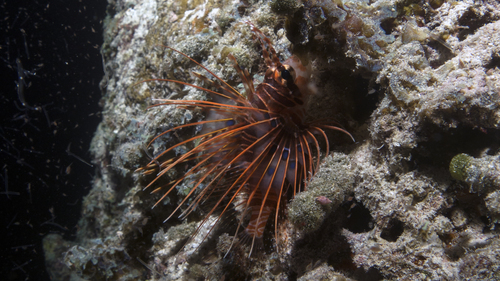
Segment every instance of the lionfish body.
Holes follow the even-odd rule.
[[[244,237],[252,240],[250,254],[256,241],[262,238],[266,224],[271,215],[275,215],[275,235],[277,235],[278,213],[288,199],[306,188],[306,183],[314,174],[319,164],[320,147],[316,135],[325,139],[328,154],[328,139],[323,129],[334,129],[350,134],[341,128],[320,122],[306,122],[305,106],[307,98],[311,91],[308,83],[309,73],[295,56],[281,63],[269,39],[256,27],[249,23],[260,43],[267,68],[262,83],[255,88],[251,77],[248,71],[241,69],[233,56],[229,55],[245,87],[246,97],[225,82],[203,66],[175,49],[170,48],[191,60],[214,76],[217,80],[213,81],[200,74],[193,74],[206,82],[213,90],[170,79],[153,79],[187,85],[206,91],[211,95],[213,101],[187,100],[165,100],[154,106],[169,105],[177,105],[186,108],[200,107],[206,109],[206,120],[179,126],[163,132],[160,136],[184,127],[204,125],[201,134],[172,146],[157,156],[146,166],[140,169],[145,174],[157,173],[157,177],[146,188],[150,186],[171,169],[182,163],[194,160],[198,161],[190,170],[167,186],[157,188],[153,192],[165,191],[162,197],[155,205],[161,201],[184,180],[197,173],[202,174],[189,193],[167,219],[175,213],[191,198],[190,204],[180,216],[184,217],[210,197],[216,201],[193,236],[217,209],[221,209],[217,222],[232,206],[241,212],[236,232],[243,228]],[[164,160],[164,155],[179,146],[195,141],[200,143],[185,154]],[[205,186],[200,192],[198,187]]]

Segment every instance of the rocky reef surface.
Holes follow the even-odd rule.
[[[56,235],[47,236],[44,243],[48,268],[54,280],[412,280],[500,280],[500,60],[500,5],[498,1],[402,0],[270,1],[230,0],[109,0],[102,52],[106,76],[101,83],[103,119],[93,139],[91,150],[97,169],[92,189],[84,202],[76,241],[64,241]],[[143,80],[168,78],[199,84],[189,70],[202,71],[190,61],[164,47],[169,45],[198,61],[230,84],[243,89],[227,55],[232,53],[241,66],[249,70],[257,81],[262,78],[264,67],[261,51],[245,21],[251,21],[269,37],[282,60],[294,54],[310,65],[318,91],[308,105],[311,118],[328,118],[342,124],[356,139],[355,143],[341,134],[331,133],[333,153],[325,157],[318,173],[309,184],[309,190],[298,194],[288,205],[288,222],[280,226],[280,240],[264,242],[265,249],[250,257],[244,245],[235,247],[226,255],[233,233],[217,228],[203,244],[202,238],[210,229],[206,226],[186,247],[182,247],[204,217],[202,212],[195,212],[184,221],[173,218],[163,223],[191,187],[188,180],[155,208],[151,208],[160,197],[143,189],[153,177],[144,177],[133,171],[149,162],[150,156],[196,133],[195,129],[166,134],[148,150],[145,145],[155,136],[172,127],[203,119],[202,111],[165,106],[148,109],[155,99],[208,99],[204,93],[194,88],[171,83]],[[173,178],[190,167],[180,167],[167,175]],[[179,154],[189,148],[180,147],[175,153]]]

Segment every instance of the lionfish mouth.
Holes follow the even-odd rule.
[[[173,105],[185,108],[203,108],[207,114],[205,120],[182,125],[170,129],[153,138],[148,146],[165,134],[187,127],[203,126],[201,133],[170,147],[152,159],[150,163],[139,169],[144,175],[156,174],[156,178],[144,188],[149,188],[172,169],[184,163],[194,160],[196,164],[188,171],[165,186],[154,189],[152,193],[164,193],[153,207],[157,205],[184,181],[198,173],[202,174],[182,201],[166,219],[170,219],[190,199],[188,207],[179,215],[182,219],[209,198],[215,201],[214,206],[210,209],[192,237],[196,235],[202,227],[216,211],[221,209],[215,223],[219,222],[222,216],[232,208],[237,209],[241,214],[235,233],[239,233],[247,240],[251,241],[249,257],[256,242],[262,239],[265,227],[270,216],[274,214],[274,235],[278,238],[278,211],[285,206],[287,199],[307,189],[307,183],[316,172],[320,163],[320,148],[318,136],[326,142],[326,156],[329,152],[328,138],[324,130],[328,129],[340,131],[352,137],[346,130],[323,121],[307,121],[305,108],[307,99],[314,90],[309,81],[309,72],[294,55],[282,64],[269,39],[251,23],[247,23],[262,46],[263,55],[267,69],[262,83],[255,87],[251,76],[247,70],[243,70],[232,55],[228,56],[242,81],[245,89],[245,96],[198,62],[181,52],[171,47],[165,47],[189,59],[214,77],[215,81],[197,73],[193,73],[211,87],[202,87],[173,79],[152,79],[139,82],[159,81],[175,83],[196,88],[204,91],[212,97],[212,101],[159,99],[160,103],[150,107]],[[168,153],[182,145],[199,142],[195,147],[181,155],[169,158]]]

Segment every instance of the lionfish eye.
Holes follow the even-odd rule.
[[[289,81],[293,79],[292,75],[291,75],[290,71],[289,71],[286,69],[285,69],[281,71],[281,77],[286,80]]]

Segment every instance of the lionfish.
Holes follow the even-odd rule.
[[[188,86],[204,91],[211,96],[212,101],[159,99],[161,103],[152,106],[176,105],[185,108],[203,108],[206,113],[205,120],[181,125],[167,130],[154,138],[148,146],[163,135],[188,127],[203,126],[201,132],[197,135],[174,145],[153,158],[149,164],[139,169],[144,174],[156,174],[156,178],[143,189],[149,188],[170,170],[185,162],[198,161],[191,169],[167,185],[154,189],[152,193],[160,192],[168,188],[153,207],[157,205],[186,179],[200,172],[199,177],[191,190],[165,221],[171,218],[191,198],[189,205],[179,217],[184,218],[208,198],[215,199],[215,203],[191,237],[195,236],[216,210],[220,211],[214,226],[231,207],[241,212],[235,235],[239,233],[246,239],[251,239],[249,257],[257,241],[261,241],[268,219],[274,214],[274,236],[278,238],[278,215],[288,199],[307,189],[307,183],[318,169],[320,162],[320,145],[316,136],[321,136],[326,144],[326,155],[329,153],[329,141],[324,129],[330,129],[340,131],[352,137],[346,130],[322,121],[306,121],[306,100],[313,91],[309,84],[309,72],[295,55],[281,63],[270,40],[253,23],[248,23],[254,35],[260,42],[265,63],[267,67],[262,83],[254,87],[252,76],[239,66],[234,56],[228,55],[244,86],[245,91],[244,95],[199,63],[185,54],[173,48],[165,46],[190,60],[217,79],[212,80],[198,73],[191,72],[214,90],[181,81],[170,79],[150,79],[141,82],[156,81],[171,82]],[[199,143],[184,154],[164,160],[166,154],[179,147],[190,143],[194,144]]]

